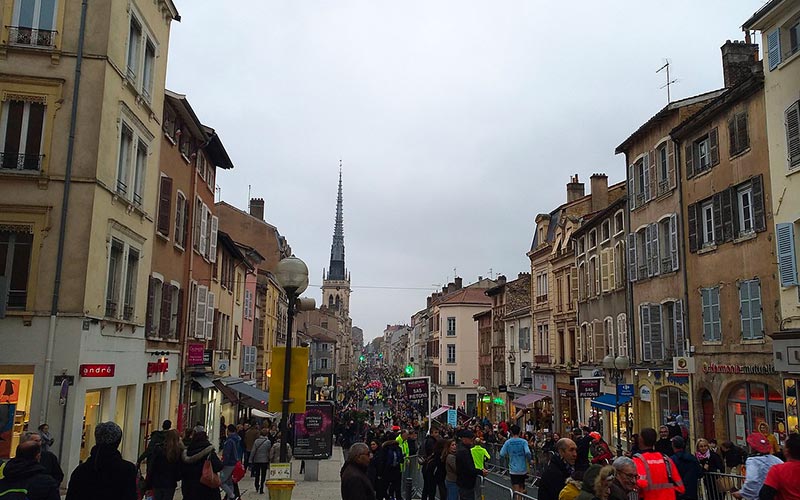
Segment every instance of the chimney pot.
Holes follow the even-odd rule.
[[[608,206],[608,178],[606,174],[600,173],[596,173],[591,176],[591,207],[593,213],[604,209]]]
[[[252,198],[250,201],[250,215],[259,219],[263,221],[264,217],[265,204],[263,198]]]
[[[456,277],[455,280],[455,285],[457,290],[458,290],[462,289],[463,285],[463,281],[461,277]]]
[[[576,175],[570,177],[570,183],[567,184],[567,203],[571,202],[581,198],[585,195],[585,187],[584,183],[579,182],[578,174],[574,174]]]
[[[750,78],[757,69],[759,49],[757,44],[748,43],[744,41],[733,41],[727,40],[721,48],[724,85],[727,88],[734,87]]]

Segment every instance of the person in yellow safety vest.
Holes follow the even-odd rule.
[[[402,429],[399,433],[396,439],[403,453],[404,463],[400,465],[403,472],[405,463],[409,456],[409,448],[408,441],[409,431],[406,429]]]
[[[484,465],[485,460],[492,458],[488,452],[482,445],[484,441],[476,437],[474,446],[470,449],[473,459],[476,468],[482,470],[485,468]]]
[[[654,449],[657,441],[657,434],[654,428],[645,428],[640,431],[639,438],[639,446],[642,451],[633,456],[639,478],[637,482],[640,500],[676,500],[676,494],[685,494],[685,488],[676,466],[670,458]]]

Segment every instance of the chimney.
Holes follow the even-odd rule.
[[[458,290],[462,289],[463,285],[463,281],[461,277],[456,277],[455,280],[455,284],[456,290]]]
[[[593,213],[604,209],[608,206],[608,178],[606,174],[602,173],[593,173],[590,179],[591,193],[591,209]]]
[[[430,308],[431,306],[432,300],[432,296],[428,296],[430,297],[427,297],[427,308]]]
[[[478,276],[478,282],[481,282],[483,280],[483,276]]]
[[[497,283],[500,285],[502,285],[506,284],[507,280],[506,276],[504,275],[499,275],[497,279]]]
[[[457,290],[455,283],[451,282],[447,284],[447,292],[450,293],[451,293]]]
[[[573,176],[572,175],[570,181],[567,185],[567,203],[574,201],[581,198],[585,195],[585,188],[584,184],[579,182],[578,177],[578,173]]]
[[[724,85],[727,88],[734,87],[750,78],[756,70],[757,66],[759,50],[757,44],[747,43],[743,41],[735,41],[727,40],[721,48]]]
[[[255,217],[261,220],[264,220],[264,206],[265,206],[263,198],[252,198],[250,201],[250,207],[249,211],[251,216]]]

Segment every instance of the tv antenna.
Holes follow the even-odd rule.
[[[659,88],[661,89],[667,88],[667,94],[668,104],[671,103],[670,86],[677,82],[677,79],[670,79],[670,60],[665,58],[665,64],[655,72],[658,73],[665,71],[666,75],[666,83]]]

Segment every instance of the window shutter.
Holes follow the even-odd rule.
[[[800,101],[797,101],[788,108],[785,113],[785,125],[787,137],[787,144],[788,166],[790,170],[800,165]]]
[[[175,336],[176,339],[183,339],[183,330],[182,332],[183,324],[183,305],[184,293],[183,289],[178,289],[177,300],[178,300],[177,309],[177,314]]]
[[[593,329],[594,343],[594,358],[596,362],[602,361],[606,354],[606,337],[603,326],[599,324],[595,324]]]
[[[780,223],[776,225],[776,233],[778,260],[778,266],[780,282],[781,286],[787,287],[799,284],[798,279],[797,261],[794,230],[794,223]]]
[[[689,247],[691,252],[696,252],[698,247],[697,234],[697,213],[698,204],[694,203],[689,205],[687,213],[688,221],[688,231]]]
[[[647,277],[652,276],[653,274],[651,266],[652,262],[652,246],[651,229],[651,225],[649,225],[644,228],[645,256],[644,264],[646,269]]]
[[[650,166],[649,162],[650,158],[649,153],[645,153],[642,159],[643,165],[643,174],[644,178],[643,182],[644,186],[644,193],[638,193],[642,194],[645,200],[648,201],[651,199],[650,174]]]
[[[685,336],[684,329],[683,308],[683,304],[682,300],[674,301],[674,332],[675,356],[685,356]]]
[[[751,326],[750,301],[749,290],[749,286],[747,282],[738,282],[739,291],[740,305],[741,329],[743,338],[750,338]]]
[[[769,69],[770,71],[774,70],[781,61],[780,38],[780,28],[777,28],[767,35],[767,46]]]
[[[609,290],[613,290],[617,287],[616,264],[616,254],[614,248],[610,248],[607,250],[609,263],[608,268],[608,278]]]
[[[571,277],[570,281],[572,289],[572,301],[569,305],[569,309],[573,309],[576,300],[578,296],[578,271],[575,267],[571,271]]]
[[[650,338],[652,358],[654,360],[662,360],[665,358],[662,320],[661,304],[650,305],[650,318],[651,322],[650,327]]]
[[[710,165],[713,166],[719,164],[719,151],[718,134],[718,130],[716,127],[709,132],[709,147]]]
[[[148,293],[146,315],[146,336],[152,336],[154,332],[153,326],[153,318],[155,298],[155,288],[159,282],[157,279],[151,276],[149,278],[148,289]]]
[[[693,144],[689,143],[685,148],[685,157],[686,171],[687,179],[694,176],[694,170],[693,166],[694,162],[693,153]]]
[[[600,295],[601,291],[600,284],[600,267],[598,263],[598,258],[594,257],[592,261],[593,263],[592,268],[594,271],[593,295]]]
[[[644,361],[648,361],[652,360],[651,326],[650,319],[650,304],[642,304],[640,307],[640,324],[642,343],[642,358]]]
[[[655,150],[650,150],[648,154],[649,159],[648,163],[649,169],[649,182],[648,186],[649,192],[649,198],[652,199],[656,198],[658,194],[658,177]]]
[[[660,274],[660,250],[659,237],[660,227],[660,223],[650,224],[651,232],[651,237],[652,241],[651,246],[651,257],[652,261],[651,266],[653,275],[657,275]]]
[[[195,315],[194,336],[197,338],[205,338],[206,334],[205,327],[207,310],[208,296],[209,295],[207,286],[197,286],[195,306]]]
[[[207,206],[203,204],[200,215],[200,230],[198,238],[199,242],[199,251],[201,255],[205,256],[207,247],[206,245],[207,241],[208,214],[208,210]]]
[[[169,338],[170,325],[171,319],[172,291],[173,286],[169,283],[164,282],[162,286],[162,298],[159,331],[159,337],[164,338]]]
[[[608,249],[603,249],[600,253],[600,271],[602,286],[602,291],[605,292],[609,291],[609,254]]]
[[[162,176],[160,184],[159,200],[159,204],[157,220],[157,228],[158,232],[165,236],[169,236],[171,208],[172,180],[170,177]]]
[[[751,179],[752,203],[754,226],[755,231],[760,232],[766,230],[765,215],[765,205],[763,186],[762,176],[759,175]]]
[[[636,244],[636,233],[628,233],[628,278],[631,283],[637,281],[637,267]]]
[[[628,168],[628,198],[631,211],[636,208],[636,196],[635,189],[636,185],[635,178],[635,171],[634,166],[632,163]]]
[[[734,116],[728,119],[729,145],[729,156],[733,156],[739,152],[737,143],[736,122],[736,117]]]
[[[714,243],[718,245],[724,241],[723,237],[722,214],[722,198],[721,193],[716,193],[713,197],[712,202],[713,206],[714,228]]]
[[[218,216],[211,216],[211,222],[210,226],[211,230],[210,232],[209,249],[209,259],[212,263],[216,262],[217,256],[217,248],[218,226]]]
[[[617,337],[619,349],[618,351],[620,356],[628,356],[628,352],[627,327],[627,321],[626,316],[623,314],[618,316],[617,325]]]
[[[749,146],[748,119],[748,115],[746,111],[736,115],[737,153],[746,150]]]
[[[175,220],[174,235],[174,240],[177,245],[183,246],[184,244],[182,237],[183,233],[183,228],[184,218],[183,213],[184,209],[183,196],[179,193],[176,198]]]
[[[669,229],[670,227],[670,251],[671,255],[672,271],[677,271],[679,268],[679,250],[678,229],[677,214],[672,214],[670,217]]]
[[[606,333],[607,351],[610,354],[615,357],[618,355],[615,341],[613,325],[613,320],[611,319],[604,320],[604,325],[607,329]]]
[[[205,321],[206,337],[209,340],[211,340],[213,335],[214,314],[215,298],[215,294],[209,291]]]
[[[733,213],[734,199],[736,195],[735,191],[731,189],[726,189],[721,192],[721,220],[723,237],[722,241],[727,242],[734,239],[736,232],[733,221]]]
[[[676,173],[677,171],[676,166],[675,143],[670,139],[667,143],[667,154],[668,152],[667,164],[668,172],[667,170],[669,184],[670,188],[675,188],[677,185],[677,180]]]
[[[189,225],[189,210],[188,201],[185,197],[183,200],[183,229],[182,242],[182,246],[186,247],[186,242],[188,241]]]

